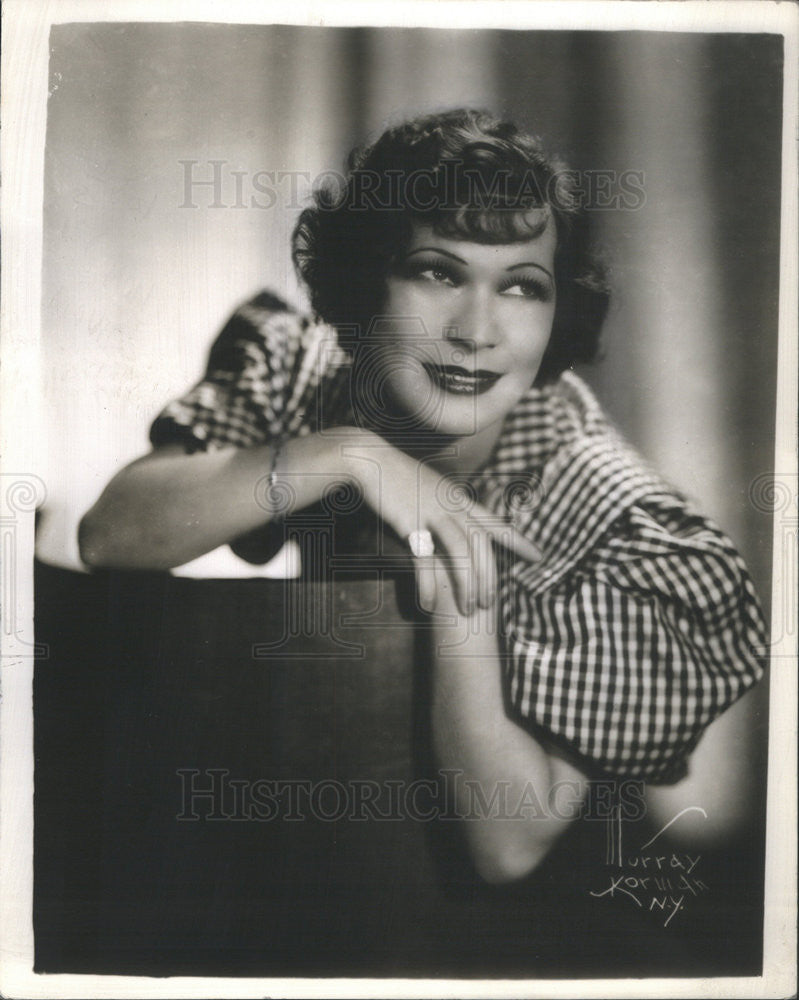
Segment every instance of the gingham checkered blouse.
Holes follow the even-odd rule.
[[[666,782],[679,779],[705,727],[761,678],[765,636],[757,598],[746,568],[728,538],[653,473],[611,427],[584,382],[567,372],[552,386],[531,389],[508,416],[490,461],[469,480],[480,502],[497,513],[509,514],[544,554],[536,564],[515,556],[501,569],[499,595],[503,638],[502,658],[508,701],[519,723],[572,751],[590,773]],[[284,435],[306,435],[321,427],[354,424],[350,395],[351,362],[331,327],[302,318],[265,292],[236,311],[212,347],[205,377],[187,394],[168,405],[153,423],[149,437],[155,446],[180,440],[188,451],[259,444]]]

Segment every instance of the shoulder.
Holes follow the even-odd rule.
[[[554,483],[568,469],[580,487],[580,507],[600,514],[591,559],[595,569],[621,581],[632,566],[650,564],[665,578],[681,569],[685,592],[693,592],[698,604],[718,603],[728,591],[728,584],[746,572],[741,558],[727,535],[681,490],[664,480],[611,424],[590,389],[576,376],[568,372],[553,392],[553,405],[566,415],[561,422],[569,430],[562,434],[549,471],[555,497]]]
[[[548,394],[550,405],[562,421],[561,428],[566,438],[579,434],[592,436],[612,432],[613,428],[594,392],[585,381],[573,372],[567,370],[550,386]]]
[[[690,502],[668,495],[643,498],[629,508],[611,525],[589,555],[582,570],[638,603],[657,602],[672,619],[684,618],[701,629],[705,638],[728,626],[741,633],[749,650],[764,649],[765,629],[756,592],[745,563],[730,539],[712,520],[699,513]]]
[[[334,329],[299,313],[270,292],[262,292],[237,307],[213,343],[202,379],[184,395],[168,404],[156,418],[150,430],[150,441],[156,447],[179,440],[190,452],[226,445],[245,447],[287,434],[306,433],[314,428],[318,407],[311,405],[316,393],[324,389],[326,398],[339,400],[336,415],[342,410],[348,395],[332,391],[345,381],[345,360]]]
[[[589,387],[573,373],[565,373],[555,384],[530,392],[513,416],[502,440],[495,472],[504,480],[528,482],[529,501],[513,513],[517,525],[546,554],[541,565],[525,569],[525,575],[536,588],[550,586],[595,547],[601,538],[626,513],[644,500],[663,500],[667,506],[679,507],[684,501],[680,493],[665,483],[639,454],[629,445],[609,421]]]
[[[662,600],[680,605],[684,612],[716,621],[749,609],[752,635],[763,641],[757,600],[747,569],[730,538],[678,489],[668,483],[618,434],[587,385],[570,372],[547,391],[545,406],[550,418],[551,441],[546,460],[534,475],[535,497],[528,509],[517,512],[517,525],[544,553],[541,563],[516,566],[516,581],[530,594],[543,593],[559,585],[574,586],[576,581],[590,579],[640,601]]]
[[[230,316],[212,346],[209,361],[209,368],[225,368],[242,359],[242,354],[251,356],[266,355],[273,366],[295,357],[299,352],[320,351],[325,344],[330,353],[338,349],[338,338],[334,329],[293,308],[270,291],[264,290],[239,305]]]
[[[503,582],[504,625],[511,655],[508,671],[512,704],[523,718],[532,719],[563,739],[606,772],[668,781],[679,776],[703,729],[762,676],[766,635],[758,600],[747,569],[731,541],[678,490],[665,483],[613,428],[587,386],[571,374],[550,388],[539,402],[539,425],[549,428],[549,450],[535,477],[535,499],[516,522],[544,553],[539,563],[514,562]]]
[[[532,387],[507,418],[494,456],[493,467],[501,474],[523,475],[528,473],[552,479],[564,465],[579,462],[587,471],[596,472],[603,459],[611,452],[617,452],[629,471],[646,468],[648,472],[653,472],[624,440],[605,414],[599,402],[587,384],[573,372],[565,372],[554,382],[542,387]]]

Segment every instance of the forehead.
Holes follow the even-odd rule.
[[[506,243],[495,243],[479,242],[457,236],[440,234],[428,223],[414,221],[411,227],[406,253],[418,252],[424,249],[442,250],[460,259],[468,265],[504,270],[510,267],[529,262],[552,268],[557,242],[555,223],[550,219],[542,230],[529,238]]]

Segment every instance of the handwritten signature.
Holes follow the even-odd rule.
[[[637,851],[624,857],[622,846],[620,811],[614,813],[609,822],[607,863],[626,869],[619,874],[610,874],[608,888],[588,893],[595,898],[612,897],[622,893],[640,908],[665,914],[664,927],[668,925],[677,913],[684,909],[686,899],[708,891],[708,885],[694,874],[701,860],[701,854],[694,857],[687,853],[672,852],[665,854],[645,853],[672,824],[688,811],[698,811],[707,817],[702,807],[692,806],[684,809],[663,826],[661,830]]]

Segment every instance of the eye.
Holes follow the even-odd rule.
[[[499,287],[500,294],[545,302],[551,301],[553,291],[550,282],[531,277],[510,278]]]
[[[461,279],[457,267],[453,266],[447,261],[429,257],[420,257],[400,264],[398,270],[399,274],[409,280],[416,281],[436,286],[455,288],[461,284]]]
[[[434,265],[435,266],[420,267],[416,272],[416,276],[425,281],[455,287],[457,283],[455,276],[445,267]]]

